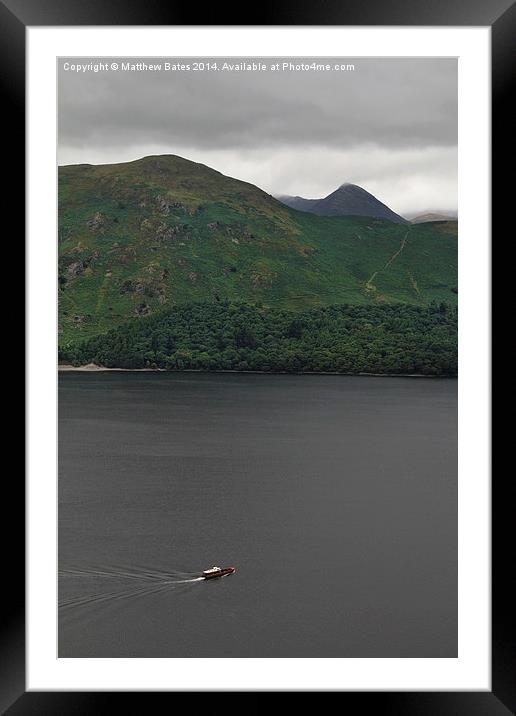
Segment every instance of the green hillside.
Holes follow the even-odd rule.
[[[447,222],[408,226],[362,217],[322,217],[290,209],[251,184],[229,178],[205,166],[168,154],[117,165],[79,165],[59,168],[59,327],[61,344],[74,343],[127,322],[192,302],[245,301],[266,307],[296,310],[339,304],[368,305],[398,303],[426,306],[435,301],[456,304],[457,268],[457,223]]]

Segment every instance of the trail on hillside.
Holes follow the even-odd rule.
[[[366,281],[365,285],[368,290],[376,290],[376,288],[372,282],[378,274],[388,269],[389,267],[403,251],[405,247],[410,230],[410,227],[402,239],[399,247],[395,253],[388,259],[384,266],[373,273],[370,278]]]
[[[108,271],[105,275],[101,285],[98,290],[96,304],[95,308],[95,312],[97,315],[100,313],[104,303],[107,290],[110,280],[112,273]]]

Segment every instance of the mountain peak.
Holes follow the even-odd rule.
[[[408,223],[406,219],[397,214],[365,189],[355,184],[344,182],[334,191],[322,199],[307,199],[297,196],[277,196],[278,200],[290,207],[299,210],[323,216],[340,216],[345,215],[368,216],[375,218],[384,219],[396,223]]]

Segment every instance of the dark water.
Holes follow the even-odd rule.
[[[61,374],[59,381],[59,657],[453,657],[457,655],[457,517],[456,380],[356,377],[113,373],[92,374]],[[220,580],[192,581],[201,570],[213,564],[237,566],[237,573]]]

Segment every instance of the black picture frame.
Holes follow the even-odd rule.
[[[293,25],[490,26],[492,31],[492,76],[493,236],[503,225],[504,209],[512,205],[513,182],[504,178],[513,174],[514,139],[509,104],[514,84],[514,50],[516,34],[516,6],[513,0],[369,0],[320,0],[316,3],[302,5],[294,0],[245,4],[230,2],[202,6],[156,0],[0,0],[0,81],[4,127],[4,161],[8,163],[6,190],[8,213],[17,218],[11,242],[21,241],[24,208],[25,82],[25,31],[28,26],[132,25]],[[384,713],[419,715],[504,715],[516,712],[516,683],[515,634],[513,616],[515,592],[510,558],[506,550],[511,543],[513,503],[510,499],[511,479],[498,474],[492,485],[492,692],[340,692],[342,706],[358,711],[368,707]],[[12,519],[2,521],[4,570],[9,576],[9,588],[4,590],[4,605],[0,635],[0,710],[15,716],[19,714],[106,714],[121,705],[119,700],[123,697],[129,714],[163,707],[156,702],[176,697],[171,693],[25,692],[25,615],[24,484],[22,478],[7,474],[4,478],[4,503]],[[493,291],[493,299],[504,289],[500,287]]]

